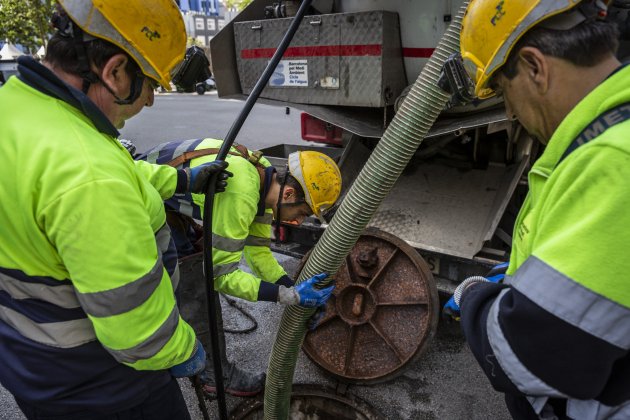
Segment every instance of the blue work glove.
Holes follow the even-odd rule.
[[[322,284],[327,277],[327,273],[321,273],[310,278],[294,287],[299,297],[299,305],[305,307],[311,307],[309,308],[323,306],[330,297],[335,286],[333,285],[320,290],[315,287]]]
[[[198,339],[196,340],[194,349],[189,359],[181,363],[170,368],[169,370],[172,376],[176,378],[189,377],[196,375],[202,372],[206,365],[206,353]]]
[[[233,176],[232,172],[227,171],[228,163],[225,161],[214,161],[191,168],[185,168],[184,170],[188,176],[188,186],[187,191],[192,193],[201,194],[205,193],[207,186],[208,179],[216,173],[218,173],[215,189],[216,192],[223,192],[227,186],[227,182],[228,178]]]
[[[447,302],[444,306],[442,310],[442,315],[446,320],[450,320],[459,321],[461,317],[461,313],[459,305],[456,304],[454,294]]]
[[[314,314],[308,319],[307,324],[307,328],[311,331],[315,330],[321,321],[325,316],[326,312],[326,305],[320,305],[316,310]]]
[[[505,274],[509,265],[509,262],[505,262],[494,266],[486,275],[487,280],[491,282],[498,283],[502,282],[505,276]]]
[[[470,277],[463,281],[456,289],[453,295],[444,306],[442,312],[444,318],[458,321],[460,320],[461,314],[459,303],[464,290],[469,286],[475,283],[486,282],[501,283],[505,276],[509,263],[502,263],[495,266],[486,274],[486,277],[476,276]]]

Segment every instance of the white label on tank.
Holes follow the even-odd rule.
[[[277,66],[269,81],[269,86],[276,87],[290,86],[291,87],[308,87],[308,60],[281,60]]]
[[[339,89],[339,80],[337,77],[327,76],[325,77],[320,79],[319,84],[322,88],[333,89]]]

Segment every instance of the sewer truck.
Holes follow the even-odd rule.
[[[527,172],[542,148],[516,121],[508,120],[502,103],[497,98],[465,106],[447,103],[393,186],[372,217],[369,226],[351,250],[336,275],[337,288],[321,327],[307,335],[302,348],[313,361],[343,382],[374,383],[397,377],[409,362],[419,357],[436,331],[440,305],[466,276],[483,275],[491,266],[509,260],[514,221],[527,191]],[[300,149],[319,150],[337,159],[344,182],[341,203],[405,99],[464,1],[460,0],[315,0],[258,101],[263,103],[301,110],[301,130],[304,146],[279,144],[262,151],[274,165],[284,167],[288,153]],[[211,40],[211,59],[219,97],[243,99],[250,93],[286,31],[300,1],[255,0]],[[328,226],[313,217],[300,226],[282,225],[272,250],[297,257],[305,256]],[[614,1],[611,13],[627,36],[629,1]],[[622,40],[622,51],[628,51],[627,42]]]

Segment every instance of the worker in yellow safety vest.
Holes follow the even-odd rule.
[[[251,152],[241,145],[236,145],[231,148],[226,160],[233,175],[224,191],[216,195],[213,208],[212,243],[214,281],[216,290],[251,301],[266,301],[309,307],[323,307],[334,287],[317,288],[327,275],[321,274],[296,285],[273,256],[270,249],[273,220],[301,224],[306,217],[313,215],[320,217],[336,203],[341,191],[341,173],[335,162],[328,155],[313,151],[294,152],[288,158],[287,167],[279,171],[257,152]],[[185,257],[201,250],[196,244],[201,236],[195,220],[202,220],[204,195],[183,192],[166,200],[167,218],[172,229],[179,257]],[[223,143],[214,139],[193,140],[168,142],[135,157],[140,160],[173,166],[181,170],[189,171],[213,161]],[[251,396],[263,390],[265,375],[242,370],[226,360],[225,376],[226,392],[238,396]],[[198,310],[189,321],[204,342],[207,313]],[[213,363],[208,363],[202,379],[206,392],[215,393]],[[243,255],[253,274],[241,270],[238,265]],[[192,303],[180,299],[182,313]],[[202,288],[194,295],[194,299],[204,299]],[[210,353],[209,342],[205,342],[206,351]],[[225,341],[221,336],[220,343],[224,345]]]
[[[208,177],[226,167],[220,164],[206,164],[189,171],[134,161],[116,139],[125,121],[153,103],[153,90],[158,84],[168,90],[175,71],[184,72],[186,33],[180,11],[173,0],[107,0],[59,0],[53,20],[55,29],[42,64],[29,57],[18,58],[18,77],[12,76],[0,90],[0,180],[0,352],[2,360],[0,383],[9,390],[28,419],[59,418],[101,419],[105,418],[190,419],[187,408],[175,377],[189,376],[203,371],[206,355],[192,328],[180,317],[174,294],[178,279],[177,264],[165,264],[162,257],[172,246],[162,201],[177,192],[200,192]]]
[[[618,28],[606,19],[608,3],[600,0],[471,0],[461,24],[461,61],[478,98],[503,96],[508,117],[517,121],[546,147],[529,172],[529,191],[515,223],[510,261],[505,274],[465,279],[456,289],[454,299],[444,308],[452,314],[460,311],[462,327],[469,346],[494,388],[505,394],[508,409],[514,419],[629,419],[630,411],[630,217],[630,68],[617,60]]]

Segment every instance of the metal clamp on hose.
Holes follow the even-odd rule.
[[[442,90],[452,95],[450,102],[450,106],[465,105],[476,99],[474,86],[474,82],[467,73],[462,57],[460,53],[453,53],[445,61],[439,78],[437,84]]]

